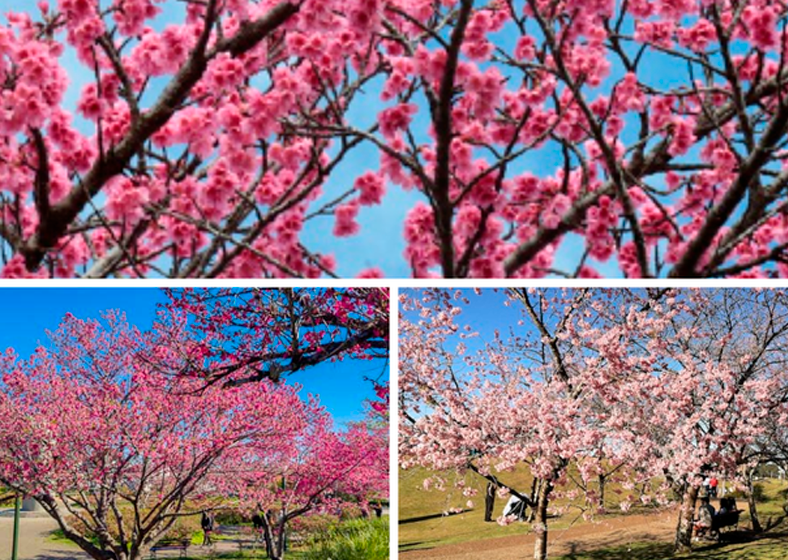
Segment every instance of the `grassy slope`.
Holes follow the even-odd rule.
[[[400,472],[399,485],[399,543],[402,550],[410,549],[510,535],[523,534],[523,525],[514,524],[504,528],[495,523],[484,523],[484,493],[486,486],[486,481],[474,473],[468,473],[464,478],[467,486],[478,490],[478,494],[471,499],[474,503],[474,508],[460,514],[444,516],[443,512],[455,507],[462,507],[467,510],[466,502],[469,498],[464,497],[461,490],[454,488],[455,475],[447,475],[446,491],[435,490],[425,491],[422,484],[428,472],[422,469],[414,469]],[[500,477],[502,481],[520,491],[530,492],[531,479],[524,469],[509,473],[503,473]],[[496,499],[494,518],[501,514],[507,499]]]
[[[453,507],[464,507],[467,500],[458,489],[454,488],[455,475],[446,475],[446,491],[435,490],[425,491],[421,485],[428,472],[419,468],[400,472],[399,495],[400,510],[399,543],[401,550],[409,550],[522,534],[529,531],[528,526],[516,523],[506,527],[483,522],[484,492],[486,481],[471,472],[464,477],[466,485],[480,491],[473,499],[474,508],[461,514],[445,516],[441,514]],[[561,560],[600,560],[604,558],[642,560],[657,560],[670,556],[671,543],[634,543],[622,549],[609,549],[584,555],[567,556]],[[788,537],[780,537],[746,544],[739,556],[733,544],[722,548],[730,550],[732,555],[719,557],[740,560],[760,558],[767,560],[788,558]],[[762,524],[766,524],[767,518],[780,516],[785,498],[777,496],[778,491],[788,486],[773,481],[765,483],[765,490],[768,500],[757,505]],[[528,492],[532,480],[524,468],[513,472],[501,474],[501,480],[519,490]],[[555,530],[583,523],[574,512],[551,520],[550,527]],[[611,485],[608,489],[608,507],[611,511],[610,515],[622,515],[615,507],[616,488]],[[494,517],[501,515],[506,499],[497,499]],[[714,550],[710,550],[706,556],[693,555],[686,558],[716,558]],[[740,527],[749,526],[749,516],[746,512],[741,519]],[[784,524],[772,533],[788,532],[788,524]],[[739,508],[746,509],[746,501],[740,498],[738,502]],[[633,512],[646,513],[646,508],[632,508]]]

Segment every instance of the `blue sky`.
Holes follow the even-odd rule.
[[[338,262],[337,273],[343,277],[352,277],[365,268],[379,266],[388,277],[409,277],[410,269],[404,258],[403,224],[406,213],[418,201],[425,201],[426,197],[417,191],[404,191],[401,187],[389,184],[383,205],[363,208],[359,215],[361,234],[348,238],[336,238],[331,234],[335,221],[330,217],[320,217],[308,223],[303,234],[304,244],[312,251],[335,254]],[[312,208],[318,207],[349,188],[357,176],[369,169],[377,170],[379,166],[378,150],[368,143],[364,143],[348,155],[331,176],[324,188],[324,195]],[[688,81],[685,64],[677,65],[674,59],[648,50],[643,60],[644,71],[639,74],[640,80],[654,87],[669,88]],[[561,164],[561,154],[555,143],[548,143],[545,147],[526,154],[510,165],[510,177],[528,170],[539,176],[552,175]],[[381,78],[365,86],[366,94],[358,95],[350,108],[349,120],[362,129],[375,122],[377,114],[392,103],[383,103],[379,98]],[[74,111],[79,94],[83,86],[94,79],[92,70],[78,63],[72,49],[67,49],[60,61],[72,79],[65,103],[67,109]],[[572,273],[585,246],[583,239],[574,233],[565,237],[556,254],[555,268]],[[175,0],[167,0],[156,4],[163,10],[162,15],[149,23],[158,29],[183,20],[184,4]],[[0,15],[12,10],[31,12],[38,18],[34,1],[0,0]],[[614,60],[610,78],[598,88],[586,89],[591,97],[610,92],[612,84],[623,75],[623,68]],[[415,118],[413,127],[418,141],[427,141],[430,123],[427,111],[421,111]],[[606,277],[621,277],[621,272],[614,256],[604,264],[592,260],[588,262]],[[493,36],[497,44],[509,46],[514,43],[517,34],[512,24]],[[143,99],[143,106],[148,105],[159,93],[166,79],[155,79]],[[622,136],[626,141],[634,138],[638,129],[635,118],[630,118]],[[93,126],[76,115],[75,124],[86,134],[93,134]],[[540,34],[533,22],[529,22],[529,32],[537,38]],[[631,20],[622,29],[626,33],[632,33]],[[424,106],[423,97],[417,96],[413,101]],[[636,46],[626,45],[631,55],[636,51]],[[522,0],[515,0],[515,6],[522,6]],[[655,179],[656,187],[662,179]],[[513,76],[514,84],[520,79]],[[104,6],[110,0],[102,0]]]
[[[130,323],[144,330],[151,327],[157,303],[166,302],[166,296],[161,290],[153,288],[1,288],[0,293],[0,308],[4,309],[0,317],[0,351],[12,346],[21,357],[28,357],[40,342],[48,343],[46,331],[56,329],[64,315],[69,312],[80,318],[99,318],[102,312],[109,309],[118,309],[125,312]],[[332,413],[337,424],[363,419],[364,415],[362,400],[374,397],[371,383],[363,379],[367,377],[376,379],[387,365],[380,361],[345,360],[340,362],[322,364],[293,376],[291,380],[303,385],[302,394],[312,393],[320,396],[321,403]]]
[[[479,337],[463,340],[470,352],[481,349],[485,343],[492,341],[497,329],[504,337],[508,339],[509,327],[519,329],[520,333],[533,327],[527,319],[522,326],[518,326],[518,321],[525,318],[521,306],[517,304],[505,306],[504,302],[508,299],[504,289],[483,288],[478,296],[473,289],[459,289],[447,288],[452,294],[458,291],[462,292],[469,301],[468,305],[461,303],[453,302],[461,307],[462,313],[455,319],[455,323],[462,327],[469,324],[473,331],[479,333]],[[401,311],[402,317],[411,321],[419,321],[418,313]],[[400,292],[409,297],[418,296],[422,290],[418,289],[404,289]],[[455,345],[459,341],[459,337],[451,337],[450,341]]]

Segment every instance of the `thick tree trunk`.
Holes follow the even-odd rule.
[[[494,508],[496,488],[496,485],[491,482],[488,482],[486,490],[485,499],[485,506],[484,521],[488,522],[492,521],[492,517]]]
[[[548,538],[547,513],[549,502],[549,495],[552,489],[552,482],[543,480],[539,484],[539,491],[534,510],[533,511],[535,518],[532,526],[535,534],[534,555],[534,560],[547,560]]]
[[[278,548],[275,535],[274,534],[274,525],[270,511],[262,515],[263,531],[263,536],[265,544],[266,552],[267,557],[272,560],[279,560],[277,553]]]
[[[683,552],[691,549],[693,526],[693,521],[696,503],[698,496],[698,487],[687,483],[683,492],[682,503],[675,537],[674,548],[676,552]]]
[[[747,474],[748,491],[747,495],[751,524],[751,528],[754,533],[761,533],[763,530],[758,517],[757,508],[754,490],[753,478],[753,474],[750,470]]]

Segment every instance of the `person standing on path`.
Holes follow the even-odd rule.
[[[214,520],[213,515],[209,512],[203,512],[201,520],[201,526],[203,530],[204,534],[204,538],[202,546],[206,546],[214,544],[211,538],[211,534],[214,529]]]

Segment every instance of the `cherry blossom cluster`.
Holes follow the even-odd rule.
[[[776,0],[613,1],[473,0],[245,0],[178,3],[171,0],[50,0],[6,16],[0,35],[0,135],[0,229],[4,277],[42,276],[309,277],[338,274],[352,238],[378,232],[360,227],[368,207],[393,204],[392,189],[414,190],[416,201],[389,214],[403,215],[401,267],[416,276],[477,277],[607,276],[762,277],[786,275],[785,133],[784,3]],[[328,219],[337,250],[310,250],[318,223]],[[370,254],[368,268],[350,273],[379,278],[393,265]],[[362,146],[379,154],[348,171],[346,157]],[[75,57],[83,67],[79,83],[69,83],[64,64]]]

